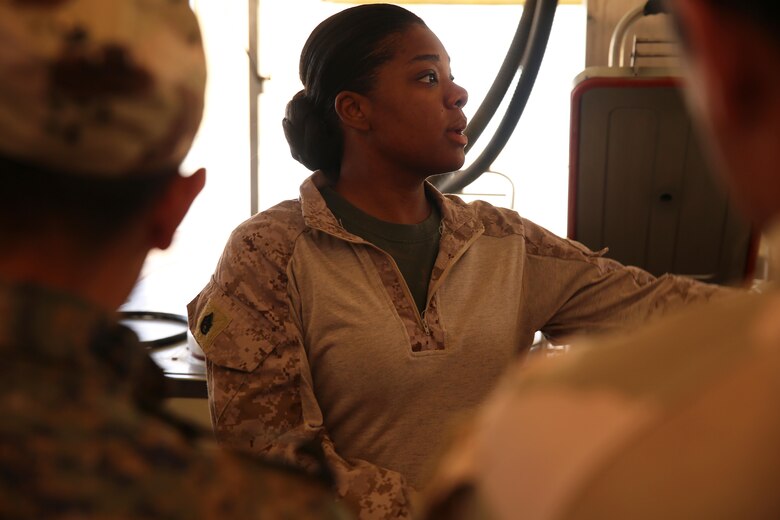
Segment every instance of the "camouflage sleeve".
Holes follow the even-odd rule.
[[[207,358],[209,398],[212,421],[218,441],[223,444],[272,457],[309,469],[315,464],[305,448],[314,444],[324,456],[336,478],[339,494],[358,512],[360,518],[409,518],[411,491],[400,474],[360,460],[346,460],[338,455],[323,426],[322,414],[313,391],[312,379],[300,332],[292,319],[287,288],[287,267],[292,247],[283,240],[268,240],[268,236],[290,236],[286,230],[273,229],[254,233],[234,233],[211,281],[189,307],[190,327]]]
[[[543,295],[550,305],[542,332],[554,341],[564,341],[567,337],[577,334],[604,333],[631,326],[667,313],[684,305],[745,292],[737,289],[703,283],[687,277],[667,275],[656,277],[639,268],[627,266],[603,256],[606,250],[595,252],[577,242],[561,238],[525,220],[529,252],[528,268],[524,280],[525,293]]]
[[[160,495],[171,494],[172,489],[181,489],[173,500],[156,497],[147,508],[165,504],[176,511],[160,511],[160,518],[210,518],[233,519],[289,518],[319,520],[346,520],[352,517],[337,501],[334,493],[321,481],[295,469],[247,457],[221,450],[206,443],[201,443],[191,447],[186,455],[186,467],[181,467],[176,471],[165,472],[166,468],[158,464],[148,477],[147,486],[159,489]],[[162,485],[159,481],[167,478],[175,481],[175,485]],[[167,460],[172,460],[173,450],[169,449]],[[159,459],[160,446],[155,446],[155,452]],[[149,514],[148,518],[158,518]]]

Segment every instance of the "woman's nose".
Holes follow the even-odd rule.
[[[468,100],[468,93],[466,89],[455,83],[452,83],[452,89],[449,95],[448,101],[450,106],[461,109],[465,106]]]

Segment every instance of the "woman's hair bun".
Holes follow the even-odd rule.
[[[302,90],[295,95],[287,105],[285,116],[282,122],[284,133],[290,147],[292,157],[311,170],[338,170],[340,164],[341,150],[341,139],[339,128],[331,123],[329,115],[318,107]]]

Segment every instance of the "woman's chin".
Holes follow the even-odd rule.
[[[465,162],[465,153],[461,151],[461,153],[453,157],[449,160],[443,161],[439,168],[436,169],[436,174],[448,173],[457,171],[461,169]]]

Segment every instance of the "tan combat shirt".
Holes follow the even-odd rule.
[[[450,422],[480,402],[510,362],[528,350],[538,329],[555,340],[572,334],[610,330],[643,320],[662,310],[687,301],[707,298],[718,289],[669,275],[657,279],[640,270],[623,266],[580,245],[556,236],[511,211],[480,202],[466,204],[454,196],[443,196],[428,186],[442,213],[440,250],[431,276],[425,313],[420,314],[391,256],[344,230],[325,205],[317,187],[325,181],[319,173],[302,184],[300,200],[284,202],[249,219],[233,232],[211,282],[190,305],[190,326],[207,357],[211,414],[219,441],[260,452],[281,453],[294,460],[296,446],[305,441],[319,442],[332,458],[342,493],[364,518],[406,517],[409,513],[412,490],[424,485],[429,458],[438,450]]]

